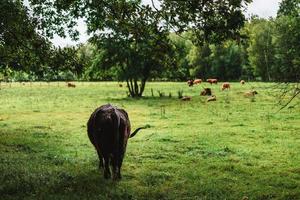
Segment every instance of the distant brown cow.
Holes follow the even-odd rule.
[[[75,88],[77,86],[75,84],[68,82],[67,83],[67,87],[71,87]]]
[[[221,87],[222,90],[229,89],[230,89],[230,83],[226,82],[225,81],[222,85],[222,89]]]
[[[185,96],[180,99],[183,101],[189,101],[193,98],[189,96]]]
[[[242,80],[239,82],[243,85],[246,83],[244,82],[246,81]]]
[[[212,94],[211,89],[212,88],[204,88],[203,92],[202,90],[200,94],[202,96],[210,96]]]
[[[207,79],[206,81],[211,84],[213,83],[217,84],[218,82],[218,80],[216,79]]]
[[[190,79],[192,80],[188,80],[187,83],[189,87],[193,86],[194,82],[194,80]]]
[[[216,101],[216,97],[217,96],[213,95],[207,98],[207,102],[214,101]]]
[[[257,91],[253,90],[246,92],[244,94],[245,97],[254,97],[257,93],[258,95]]]
[[[193,82],[193,84],[200,84],[202,81],[202,79],[195,79]]]
[[[91,115],[87,123],[87,130],[89,139],[96,149],[99,159],[99,168],[104,168],[104,178],[110,178],[111,174],[109,166],[110,164],[112,167],[113,178],[114,180],[122,178],[120,172],[122,164],[126,149],[128,139],[134,136],[138,131],[142,129],[149,128],[149,125],[142,127],[138,128],[131,134],[131,128],[130,121],[128,115],[126,111],[118,108],[109,104],[106,104],[96,109]]]
[[[120,82],[119,87],[123,87],[123,86]]]

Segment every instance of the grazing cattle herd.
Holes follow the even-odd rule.
[[[204,89],[200,92],[200,96],[208,96],[207,101],[208,102],[212,101],[216,101],[216,97],[217,96],[213,95],[212,90],[211,88],[202,88]],[[188,86],[191,87],[202,83],[202,79],[191,79],[187,81]],[[255,90],[251,90],[244,93],[244,97],[253,97],[257,94],[258,94]],[[221,86],[221,90],[223,91],[225,90],[229,90],[231,87],[230,83],[228,82],[224,82]],[[214,78],[210,78],[206,79],[206,82],[212,85],[213,84],[218,84],[218,79]],[[183,101],[191,101],[193,97],[189,96],[184,96],[180,98]],[[66,81],[67,87],[71,87],[74,88],[77,86],[73,83],[67,82]],[[245,83],[245,81],[244,80],[240,80],[240,84],[244,85]],[[120,82],[118,85],[119,87],[123,87],[123,86]]]
[[[187,81],[188,86],[190,86],[190,87],[194,85],[201,84],[202,83],[202,79],[194,79],[196,80],[191,79]]]
[[[212,89],[210,88],[202,88],[204,89],[200,92],[200,96],[210,96],[207,98],[207,102],[214,101],[216,101],[216,96],[212,94]],[[191,79],[187,81],[188,86],[192,87],[191,86],[202,83],[202,79]],[[258,95],[257,91],[253,90],[252,90],[244,93],[244,97],[254,97],[257,93]],[[231,86],[229,82],[224,82],[221,87],[221,91],[228,90],[232,87]],[[218,83],[218,79],[212,78],[208,78],[210,79],[206,79],[206,82],[212,85],[213,83],[216,84]],[[181,98],[181,100],[186,101],[190,101],[192,98],[193,97],[185,96]],[[244,80],[240,80],[240,84],[244,85],[246,83]]]

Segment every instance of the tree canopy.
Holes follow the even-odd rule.
[[[82,73],[82,67],[79,61],[75,58],[76,50],[73,48],[57,48],[53,46],[47,37],[40,32],[40,24],[38,19],[30,14],[32,11],[20,0],[2,0],[0,6],[0,73],[2,72],[6,76],[12,70],[25,72],[31,76],[37,77],[38,79],[49,80],[56,76],[57,77],[58,71],[72,71],[78,74]]]
[[[277,13],[278,17],[285,15],[285,16],[289,15],[290,16],[299,17],[300,13],[300,0],[282,0],[282,2],[280,4],[279,9]]]
[[[34,71],[46,62],[47,57],[51,45],[47,39],[37,32],[37,24],[35,18],[31,17],[27,8],[23,5],[21,1],[3,0],[5,1],[1,1],[0,8],[0,69],[4,69],[8,65],[12,68],[16,70],[24,69],[28,71],[30,70]]]
[[[195,33],[196,37],[196,42],[203,45],[203,42],[220,43],[226,39],[231,38],[238,38],[239,34],[239,30],[244,24],[245,18],[243,14],[244,8],[253,0],[218,0],[216,1],[200,0],[176,1],[170,0],[160,0],[162,9],[161,10],[163,17],[166,21],[166,25],[172,27],[179,32],[186,30],[191,30]]]

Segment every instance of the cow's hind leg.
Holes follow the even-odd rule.
[[[121,169],[123,158],[121,158],[123,157],[119,158],[118,166],[116,167],[118,167],[117,176],[118,179],[121,179]]]
[[[97,152],[99,160],[99,169],[103,169],[104,168],[103,161],[103,156],[99,150],[97,150]]]
[[[110,170],[109,167],[109,156],[104,156],[104,160],[103,158],[104,162],[104,177],[105,179],[109,179],[111,176]]]
[[[119,158],[116,156],[115,155],[112,159],[112,164],[113,176],[113,180],[117,180],[121,179],[120,169]]]
[[[120,134],[119,143],[116,145],[118,146],[117,150],[114,155],[113,172],[114,172],[113,176],[114,180],[122,179],[121,178],[121,168],[125,152],[126,147],[127,145],[127,141],[124,145],[124,137],[128,135],[130,135],[130,131],[127,126],[121,123],[119,128],[119,132],[123,134]]]

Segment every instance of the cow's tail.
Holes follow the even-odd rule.
[[[140,130],[150,128],[150,125],[146,124],[148,125],[146,125],[142,127],[137,128],[135,131],[130,134],[130,138],[134,137]]]

